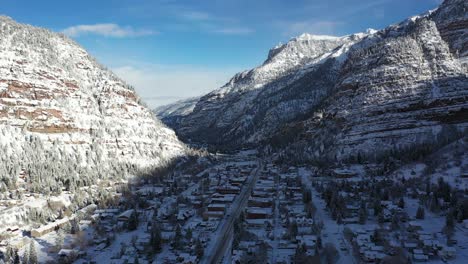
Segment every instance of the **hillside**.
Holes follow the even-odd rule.
[[[55,190],[63,185],[68,188],[72,185],[86,185],[104,178],[124,178],[129,173],[135,173],[141,168],[151,169],[163,165],[172,159],[183,154],[185,147],[177,138],[174,132],[153,117],[152,112],[143,105],[135,91],[124,82],[98,63],[81,47],[63,35],[51,32],[47,30],[17,23],[8,17],[0,17],[0,147],[2,151],[0,158],[0,178],[3,185],[14,188],[19,173],[26,174],[26,181],[33,183],[33,190],[40,191]]]
[[[316,36],[305,34],[271,50],[264,64],[252,70],[237,74],[228,84],[200,98],[192,113],[179,118],[178,122],[171,125],[182,138],[224,147],[234,147],[245,144],[272,144],[276,146],[289,146],[290,152],[308,160],[324,157],[345,160],[360,154],[374,157],[388,151],[397,151],[434,141],[440,131],[447,131],[454,127],[457,133],[463,133],[468,123],[467,105],[468,87],[466,54],[467,38],[466,32],[467,14],[467,1],[447,0],[438,9],[377,31],[373,30],[343,37]]]
[[[157,107],[153,110],[157,117],[161,120],[166,124],[170,126],[177,126],[180,119],[189,114],[192,113],[195,106],[199,99],[198,97],[191,98],[180,100],[174,103]]]

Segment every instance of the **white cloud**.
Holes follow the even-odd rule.
[[[226,69],[201,68],[196,66],[176,65],[158,65],[141,63],[140,65],[122,66],[113,68],[114,72],[125,81],[134,86],[137,92],[149,106],[153,108],[162,105],[174,102],[180,99],[185,98],[203,95],[225,84],[234,74],[241,70],[236,68]]]
[[[71,37],[76,37],[89,34],[98,35],[109,37],[120,37],[118,38],[127,37],[136,37],[140,36],[153,35],[158,33],[152,30],[142,29],[135,29],[129,26],[124,27],[118,26],[120,25],[109,23],[104,24],[82,25],[71,26],[65,29],[61,32]]]

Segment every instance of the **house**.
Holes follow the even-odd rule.
[[[386,255],[382,253],[370,250],[365,250],[363,254],[363,259],[367,262],[380,262],[384,257],[385,259]]]
[[[72,249],[62,249],[58,252],[58,256],[61,261],[68,261],[73,260],[81,256],[85,256],[85,252],[80,251]]]
[[[65,217],[64,218],[57,220],[54,222],[42,226],[38,228],[34,229],[31,230],[31,236],[34,237],[40,237],[44,235],[60,228],[71,221],[74,217],[71,218]]]
[[[300,236],[296,236],[296,241],[297,241],[299,245],[305,245],[306,247],[306,249],[315,249],[317,242],[317,236],[313,235],[304,235]]]
[[[417,243],[411,242],[404,242],[404,248],[411,252],[415,249],[417,248]]]
[[[215,203],[208,205],[208,207],[207,208],[209,212],[223,212],[223,214],[226,210],[227,206],[226,204],[222,204]]]
[[[337,178],[351,178],[357,176],[357,173],[354,171],[347,169],[341,169],[340,168],[332,170],[332,176],[336,177]]]
[[[241,189],[237,186],[228,185],[224,186],[221,186],[216,189],[217,192],[221,194],[239,194]]]
[[[252,197],[248,200],[248,206],[255,207],[260,207],[264,208],[271,207],[273,203],[272,199],[270,198]]]
[[[132,218],[130,217],[134,217],[135,211],[134,209],[129,209],[131,210],[128,210],[120,214],[117,218],[118,221],[121,222],[127,222]]]
[[[231,203],[235,200],[235,195],[231,194],[222,195],[220,194],[213,194],[211,200],[212,203],[224,204]]]
[[[429,257],[425,254],[423,250],[419,249],[414,249],[413,252],[413,260],[416,262],[424,262],[428,261]]]
[[[208,220],[210,218],[219,218],[217,219],[223,218],[225,213],[221,211],[207,211],[203,213],[203,218],[204,220]]]
[[[243,176],[237,176],[239,177],[234,177],[229,179],[229,182],[233,185],[237,186],[241,185],[246,181],[247,177]]]
[[[264,191],[260,190],[253,190],[252,195],[250,196],[255,197],[266,198],[271,197],[271,192]]]
[[[415,231],[422,230],[422,225],[419,223],[415,221],[410,221],[408,225],[408,230],[411,231]]]
[[[268,226],[272,226],[272,221],[269,219],[245,219],[245,222],[249,228],[264,228]]]
[[[441,255],[443,258],[450,259],[455,257],[456,255],[456,249],[453,247],[444,247],[442,250]]]
[[[271,208],[264,208],[252,207],[248,207],[246,211],[246,219],[265,219],[270,217],[272,213],[272,212]]]

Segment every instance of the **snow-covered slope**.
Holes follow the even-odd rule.
[[[159,119],[163,121],[166,124],[170,126],[176,126],[181,118],[192,113],[194,108],[196,104],[200,98],[198,97],[191,98],[180,100],[174,103],[157,107],[153,111]]]
[[[287,142],[292,152],[305,157],[328,155],[334,159],[364,152],[385,151],[415,144],[421,144],[426,139],[437,136],[442,127],[452,124],[461,131],[467,126],[468,89],[467,68],[464,64],[467,43],[466,26],[466,1],[447,0],[437,10],[410,18],[400,23],[379,31],[370,30],[366,32],[338,38],[303,35],[271,50],[268,58],[262,66],[236,75],[228,84],[200,99],[192,113],[183,117],[174,127],[182,137],[209,143],[235,146],[244,143],[275,143]]]
[[[174,132],[155,119],[151,111],[142,105],[135,91],[111,72],[99,64],[82,48],[73,41],[61,34],[54,33],[47,30],[17,23],[10,18],[1,16],[0,21],[0,150],[0,162],[17,170],[26,166],[33,159],[46,159],[50,154],[59,159],[57,163],[66,159],[75,162],[71,165],[91,168],[111,166],[122,164],[150,167],[157,166],[183,153],[185,148],[178,140]],[[0,174],[6,173],[0,169]]]
[[[442,7],[437,10],[432,14],[432,18],[436,23],[442,38],[448,43],[449,47],[456,58],[459,58],[464,65],[468,68],[468,45],[466,40],[468,39],[468,1],[464,0],[450,0],[443,3]]]
[[[282,122],[289,121],[300,113],[305,113],[321,99],[318,98],[327,92],[316,89],[306,89],[296,84],[318,76],[322,73],[331,73],[325,77],[334,78],[332,73],[343,61],[341,54],[353,44],[367,35],[362,33],[343,37],[316,36],[308,34],[304,34],[283,45],[278,46],[270,50],[267,60],[260,66],[254,69],[237,74],[224,86],[200,98],[192,112],[180,119],[178,123],[172,125],[182,137],[205,141],[211,143],[240,142],[249,141],[253,138],[260,138],[272,131]],[[262,125],[266,129],[251,137],[246,135]],[[325,85],[329,80],[325,78],[319,85]],[[284,110],[292,107],[290,113]],[[269,122],[272,118],[275,122]],[[288,89],[297,90],[292,92]]]
[[[430,150],[431,146],[441,144],[439,138],[449,137],[455,140],[468,126],[468,79],[466,69],[450,51],[448,44],[443,40],[434,22],[427,17],[421,17],[411,22],[392,26],[375,34],[356,45],[348,53],[348,58],[340,72],[340,78],[334,86],[337,92],[325,100],[321,107],[320,115],[295,124],[298,141],[292,145],[301,146],[303,157],[308,156],[317,158],[342,159],[354,158],[358,156],[376,159],[383,156],[411,151],[415,152]]]

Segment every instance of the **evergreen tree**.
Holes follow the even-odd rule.
[[[173,246],[174,244],[174,248],[179,249],[182,247],[182,237],[181,228],[179,224],[177,224],[176,227],[174,241]]]
[[[395,214],[393,214],[391,225],[392,230],[396,230],[400,228],[400,223],[399,223],[400,221],[397,215]]]
[[[365,206],[365,203],[362,203],[359,212],[359,222],[362,226],[363,225],[366,223],[367,219],[367,210]]]
[[[380,199],[378,199],[374,201],[374,216],[378,216],[382,210],[382,208],[381,204]]]
[[[398,206],[402,209],[404,209],[405,205],[405,202],[403,197],[401,198],[400,199],[398,203]]]
[[[191,228],[188,228],[185,235],[185,238],[189,241],[191,240],[193,235],[192,232]]]
[[[20,264],[21,263],[20,258],[20,257],[17,251],[15,251],[15,256],[13,262],[15,264]]]
[[[38,264],[38,260],[37,253],[34,241],[33,239],[30,243],[29,248],[29,264]]]
[[[200,240],[197,238],[195,245],[195,253],[197,256],[197,257],[201,259],[201,258],[204,254],[204,249],[202,244]]]
[[[446,216],[446,227],[449,231],[453,230],[455,225],[454,220],[453,212],[451,211],[449,211]]]
[[[25,248],[24,251],[22,261],[23,264],[30,264],[30,256],[29,252],[30,248],[28,247],[29,248]]]
[[[58,250],[59,250],[63,247],[64,241],[64,234],[62,229],[60,229],[57,231],[57,235],[55,239],[55,245],[57,249]]]
[[[131,231],[136,230],[138,226],[138,217],[137,212],[134,208],[133,212],[130,217],[128,223],[128,229]]]
[[[385,221],[385,219],[383,211],[381,211],[378,215],[378,222],[379,224],[383,224]]]
[[[162,240],[161,231],[159,227],[156,223],[153,223],[152,228],[151,237],[151,241],[152,247],[155,252],[159,252],[162,248]]]
[[[297,224],[295,220],[293,220],[290,225],[289,230],[290,228],[290,234],[291,238],[295,239],[296,235],[297,237],[298,232],[298,228]]]
[[[425,212],[424,207],[420,206],[419,206],[416,214],[416,218],[419,219],[424,219],[425,217]]]

